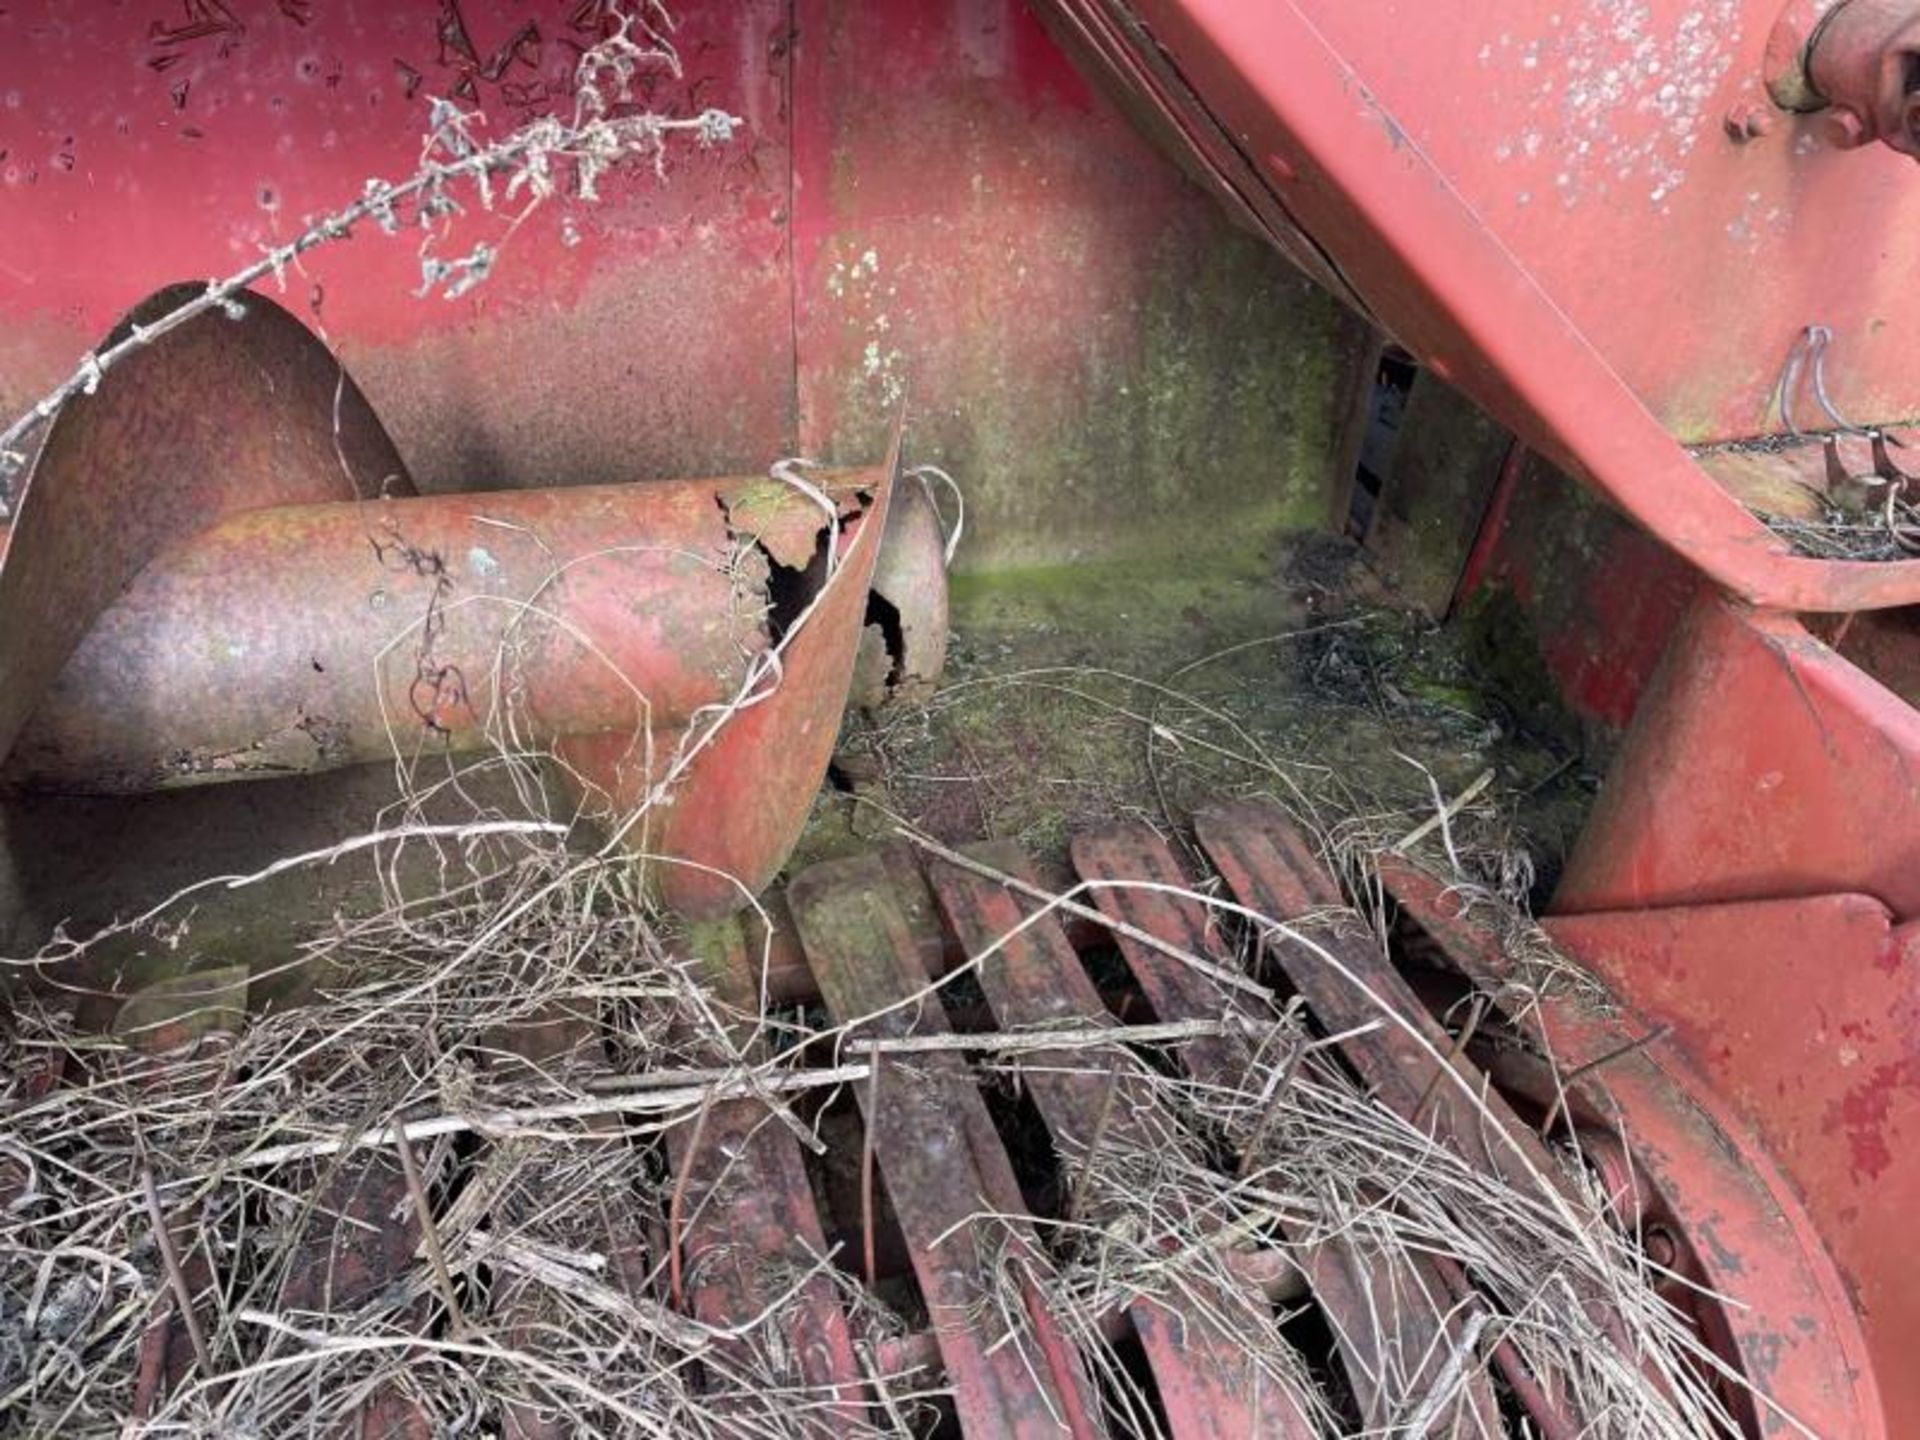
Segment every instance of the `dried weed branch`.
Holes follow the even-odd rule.
[[[598,201],[603,177],[622,166],[641,161],[663,178],[667,144],[678,135],[708,146],[729,141],[742,121],[719,108],[679,118],[634,109],[631,83],[644,66],[661,66],[679,75],[680,60],[668,39],[671,24],[663,8],[650,3],[640,16],[623,16],[616,31],[582,54],[575,71],[572,114],[542,116],[493,141],[478,134],[485,117],[444,100],[435,100],[416,170],[400,180],[370,179],[356,200],[311,221],[298,236],[267,248],[259,259],[219,280],[150,323],[133,326],[124,339],[82,357],[74,372],[0,433],[0,519],[10,512],[16,479],[28,459],[25,442],[73,396],[94,394],[106,373],[132,353],[212,309],[238,319],[244,312],[244,292],[270,275],[285,291],[287,274],[308,252],[350,236],[369,221],[390,236],[409,228],[419,233],[420,295],[461,296],[490,276],[507,238],[536,211],[557,196],[584,203]],[[453,258],[438,254],[453,221],[473,206],[507,215],[506,235]]]

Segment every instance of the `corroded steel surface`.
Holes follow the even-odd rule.
[[[14,784],[88,791],[123,791],[324,769],[385,756],[553,742],[615,826],[670,781],[665,820],[623,836],[635,849],[679,861],[656,873],[664,896],[691,914],[724,913],[767,884],[797,836],[828,759],[848,690],[890,483],[884,471],[825,480],[848,503],[843,560],[774,670],[754,671],[770,652],[768,569],[772,556],[811,552],[823,519],[809,498],[756,481],[607,487],[280,509],[235,517],[146,572],[104,620],[46,699],[8,765]],[[757,696],[708,733],[739,696]],[[744,521],[738,503],[749,489],[759,497]]]
[[[1290,980],[1325,1025],[1340,1031],[1366,1026],[1384,1012],[1398,1019],[1356,1039],[1344,1051],[1382,1102],[1415,1124],[1425,1117],[1438,1138],[1477,1167],[1526,1193],[1539,1194],[1561,1177],[1542,1143],[1497,1095],[1482,1096],[1473,1071],[1453,1055],[1453,1039],[1346,909],[1339,887],[1300,834],[1273,805],[1248,800],[1197,815],[1195,825],[1200,842],[1238,899],[1257,913],[1293,925],[1311,944],[1276,934],[1265,943]],[[1315,913],[1333,913],[1341,918],[1326,927],[1312,922]]]
[[[791,291],[786,241],[789,6],[781,0],[674,5],[681,75],[651,63],[637,76],[637,97],[670,115],[721,105],[746,123],[728,145],[673,145],[662,185],[644,163],[601,178],[602,202],[575,208],[567,225],[556,205],[516,228],[487,284],[456,300],[422,296],[418,231],[387,238],[374,228],[310,253],[289,277],[285,304],[322,322],[429,490],[733,473],[793,450]],[[21,408],[65,372],[114,315],[142,293],[177,279],[227,273],[358,196],[370,176],[401,178],[415,170],[434,101],[448,99],[481,115],[476,134],[498,138],[538,115],[569,112],[578,53],[599,38],[614,6],[534,0],[297,0],[119,6],[47,0],[0,13],[0,50],[12,59],[0,88],[0,190],[13,220],[0,293],[0,410]],[[509,207],[487,216],[469,191],[438,252],[448,258],[503,238]]]
[[[14,785],[71,792],[112,792],[324,769],[430,747],[470,750],[507,727],[535,744],[561,734],[610,731],[631,739],[650,722],[657,743],[700,708],[730,700],[769,645],[769,559],[811,552],[823,519],[810,499],[763,479],[729,479],[284,507],[239,514],[188,540],[139,576],[90,633],[35,712],[7,764]],[[944,638],[944,585],[921,584],[899,612]],[[835,496],[873,490],[878,471],[819,475]],[[922,574],[939,563],[938,535],[901,534],[927,552],[895,562]],[[923,638],[919,663],[938,672]],[[922,622],[915,601],[935,612]]]
[[[8,763],[15,782],[53,790],[106,792],[335,767],[434,745],[460,751],[485,743],[488,726],[516,725],[536,744],[564,732],[673,725],[734,693],[753,658],[767,649],[766,559],[753,540],[730,531],[723,504],[731,493],[766,482],[714,481],[595,487],[272,508],[238,515],[195,536],[140,576],[87,637],[36,712]],[[770,523],[809,544],[819,512],[799,494]]]
[[[1626,1012],[1583,1009],[1574,990],[1551,989],[1513,1025],[1557,1057],[1594,1162],[1618,1192],[1621,1217],[1682,1281],[1668,1294],[1760,1397],[1726,1385],[1721,1394],[1754,1434],[1888,1435],[1872,1373],[1840,1281],[1796,1199],[1756,1145],[1658,1040],[1646,1044]],[[891,1211],[904,1227],[920,1284],[934,1306],[934,1341],[966,1433],[1001,1434],[1046,1411],[1031,1389],[1064,1373],[1040,1342],[1017,1372],[993,1369],[998,1311],[978,1303],[987,1264],[971,1228],[983,1212],[1023,1213],[1000,1133],[980,1109],[967,1062],[946,1051],[885,1060],[877,1093],[856,1085]],[[945,1008],[925,993],[925,969],[895,894],[900,874],[873,856],[812,866],[789,891],[807,953],[836,1019],[856,1021],[854,1035],[946,1035]],[[1334,1240],[1292,1254],[1339,1350],[1341,1368],[1366,1414],[1390,1416],[1429,1386],[1408,1379],[1446,1350],[1440,1330],[1474,1295],[1470,1277],[1440,1254],[1418,1274],[1389,1275],[1382,1258]],[[996,1024],[1007,1030],[1093,1026],[1126,1033],[1052,919],[1033,920],[1034,902],[974,870],[930,860],[927,875],[963,950],[980,957],[977,975]],[[1171,1434],[1241,1433],[1220,1417],[1280,1404],[1265,1422],[1288,1434],[1288,1399],[1238,1386],[1226,1338],[1142,1299],[1121,1320],[1140,1339]],[[1165,841],[1141,825],[1114,825],[1078,837],[1074,860],[1097,902],[1112,918],[1195,955],[1215,953],[1205,907],[1178,894],[1189,882]],[[1339,889],[1270,808],[1239,806],[1212,815],[1200,832],[1244,900],[1277,916],[1339,907]],[[1407,1028],[1436,1040],[1494,1116],[1537,1118],[1554,1097],[1555,1071],[1506,1042],[1485,1070],[1444,1032],[1394,968],[1335,937],[1333,951]],[[1023,1063],[1023,1084],[1049,1130],[1063,1188],[1090,1133],[1100,1133],[1108,1078],[1072,1056],[1039,1052]],[[1343,1058],[1378,1085],[1382,1097],[1488,1168],[1484,1145],[1501,1143],[1565,1183],[1530,1129],[1502,1143],[1450,1133],[1440,1106],[1420,1107],[1435,1057],[1392,1071],[1379,1027],[1341,1039]],[[1445,890],[1397,863],[1387,870],[1394,892],[1470,978],[1499,997],[1522,978],[1491,935],[1462,920]],[[1209,1018],[1251,1002],[1116,927],[1113,936],[1160,1019]],[[1541,1386],[1510,1347],[1492,1344],[1484,1356],[1543,1435],[1572,1435],[1596,1419],[1568,1413],[1565,1393]],[[1231,1083],[1242,1064],[1232,1032],[1181,1048],[1181,1062],[1202,1083]],[[1104,1133],[1116,1140],[1153,1123],[1151,1098],[1123,1098]],[[1320,1026],[1339,1030],[1350,1008],[1324,983],[1306,995]],[[1476,1432],[1501,1434],[1486,1370],[1473,1381]],[[1020,877],[1029,865],[1003,845],[972,852],[990,871]],[[737,984],[754,983],[755,945],[728,949]],[[888,1353],[937,1363],[911,1336]],[[1247,1324],[1270,1323],[1261,1300],[1247,1291]],[[1005,1384],[1026,1397],[1009,1411]],[[1279,956],[1299,976],[1305,958]]]
[[[892,701],[923,701],[933,694],[944,670],[950,629],[946,565],[947,541],[940,515],[924,482],[906,477],[890,495],[884,545],[877,559],[871,585],[876,604],[871,602],[854,685],[854,700],[874,707]]]
[[[1307,1440],[1316,1430],[1299,1401],[1233,1342],[1232,1331],[1273,1323],[1266,1295],[1251,1285],[1234,1291],[1207,1285],[1204,1307],[1174,1290],[1162,1303],[1143,1298],[1127,1310],[1152,1368],[1172,1440],[1204,1440],[1223,1435],[1271,1436],[1276,1440]],[[1036,906],[976,874],[934,861],[929,874],[945,913],[967,951],[978,956],[1011,935],[977,973],[997,1023],[1006,1030],[1117,1026],[1059,925],[1051,916],[1026,924]],[[1056,1153],[1076,1157],[1104,1139],[1145,1149],[1176,1128],[1155,1118],[1151,1096],[1107,1094],[1121,1079],[1075,1061],[1071,1053],[1040,1050],[1029,1056],[1026,1082],[1053,1136]],[[1017,846],[1001,844],[978,847],[971,853],[994,868],[1032,882],[1035,877]],[[1076,1211],[1085,1224],[1106,1224],[1114,1219],[1090,1204]],[[1441,1422],[1459,1422],[1458,1405]]]
[[[1914,983],[1920,952],[1910,927],[1895,928],[1886,907],[1867,895],[1843,895],[1559,916],[1544,921],[1549,934],[1648,1022],[1670,1026],[1674,1047],[1754,1129],[1798,1189],[1858,1302],[1897,1433],[1920,1421],[1920,1389],[1913,1377],[1906,1338],[1920,1331],[1920,1283],[1912,1241],[1913,1197],[1920,1192],[1920,1090],[1913,1073],[1920,1046],[1920,995]]]
[[[662,182],[644,161],[603,177],[599,204],[553,204],[509,232],[509,203],[486,215],[469,192],[436,254],[451,259],[483,240],[501,249],[487,282],[454,299],[422,294],[418,230],[358,235],[307,253],[283,303],[322,322],[428,492],[736,473],[796,451],[857,465],[877,455],[908,371],[920,416],[916,458],[945,462],[970,488],[970,559],[1058,562],[1179,527],[1196,542],[1209,538],[1203,505],[1089,505],[1079,486],[1139,483],[1171,464],[1187,491],[1275,516],[1282,503],[1322,498],[1333,458],[1311,439],[1364,379],[1352,342],[1361,328],[1233,224],[1078,76],[1022,0],[932,0],[914,6],[847,0],[683,0],[670,8],[682,74],[643,66],[635,100],[670,116],[721,106],[744,122],[725,145],[671,144]],[[0,412],[30,405],[138,295],[176,279],[228,273],[360,194],[367,180],[414,171],[435,100],[475,108],[488,138],[571,105],[571,66],[620,5],[569,0],[231,0],[109,5],[27,0],[0,11],[0,185],[9,225],[0,285]]]
[[[498,1080],[539,1085],[559,1075],[578,1085],[610,1070],[598,1017],[566,1005],[547,1005],[525,1016],[496,1025],[481,1037]],[[455,1197],[449,1212],[464,1210],[470,1225],[476,1196],[488,1199],[490,1233],[512,1233],[518,1225],[537,1220],[554,1195],[567,1191],[566,1167],[579,1153],[541,1153],[518,1136],[499,1139],[480,1158],[478,1172]],[[636,1299],[649,1298],[650,1257],[646,1247],[647,1205],[638,1192],[608,1187],[598,1197],[594,1215],[569,1242],[585,1242],[606,1261],[605,1277],[616,1290]],[[508,1347],[537,1354],[551,1339],[554,1320],[550,1300],[527,1277],[502,1268],[489,1288],[490,1318]],[[503,1404],[503,1440],[567,1440],[574,1428],[570,1420],[525,1399]],[[626,1127],[616,1114],[587,1117],[583,1128],[606,1149],[618,1150],[632,1143]]]
[[[827,768],[850,692],[871,583],[899,470],[900,432],[897,420],[886,466],[861,478],[822,552],[836,558],[773,656],[720,706],[692,714],[665,750],[632,729],[565,737],[556,748],[591,800],[603,806],[622,842],[640,854],[665,858],[655,880],[667,902],[693,919],[729,913],[770,883],[798,839]],[[670,804],[638,809],[664,780],[673,783]],[[749,525],[736,504],[729,516],[735,526]],[[813,562],[812,545],[792,558]]]
[[[946,1050],[880,1057],[878,1073],[848,1087],[865,1124],[814,1126],[853,1142],[836,1154],[843,1172],[869,1147],[878,1172],[871,1190],[812,1178],[793,1137],[753,1098],[721,1102],[666,1137],[673,1199],[656,1244],[616,1214],[602,1240],[623,1287],[650,1287],[715,1328],[715,1355],[802,1275],[811,1287],[764,1358],[853,1420],[889,1402],[887,1386],[951,1393],[962,1435],[1096,1434],[1119,1414],[1041,1286],[1055,1232],[1028,1224],[1024,1184],[1038,1214],[1069,1214],[1077,1159],[1092,1142],[1137,1147],[1181,1130],[1152,1095],[1068,1052],[1032,1052],[1018,1069],[1051,1143],[1052,1173],[1037,1177],[1021,1131],[987,1109],[978,1085],[1002,1066]],[[1658,1035],[1649,1042],[1629,1010],[1586,1007],[1579,987],[1531,985],[1484,1072],[1460,1045],[1461,1078],[1503,1112],[1490,1080],[1531,1118],[1555,1100],[1564,1075],[1575,1121],[1621,1218],[1680,1280],[1666,1292],[1766,1397],[1748,1416],[1750,1434],[1889,1435],[1840,1280],[1781,1176]],[[1174,1436],[1312,1433],[1305,1420],[1327,1398],[1384,1427],[1430,1391],[1454,1326],[1475,1302],[1472,1278],[1444,1252],[1395,1262],[1340,1234],[1297,1247],[1280,1221],[1273,1237],[1234,1229],[1223,1279],[1138,1296],[1085,1321],[1113,1343],[1139,1340],[1147,1366],[1132,1379]],[[1092,1027],[1127,1036],[1121,990],[1099,988],[1062,926],[992,874],[1036,875],[1015,849],[979,848],[965,864],[928,861],[926,879],[875,854],[809,867],[788,890],[805,956],[846,1039],[953,1040],[945,1003],[930,992],[924,926],[908,917],[929,884],[1002,1032]],[[1074,860],[1158,1019],[1213,1018],[1238,1010],[1249,1022],[1166,1055],[1202,1085],[1243,1083],[1248,1039],[1276,1013],[1156,948],[1160,943],[1229,963],[1167,842],[1131,823],[1079,836]],[[377,1153],[344,1168],[309,1236],[314,1262],[289,1281],[280,1304],[323,1311],[374,1284],[420,1280],[415,1231],[357,1225],[384,1207],[404,1216],[404,1184]],[[1209,818],[1201,833],[1241,897],[1277,916],[1339,907],[1339,890],[1267,806],[1237,806]],[[1433,881],[1400,863],[1386,866],[1392,891],[1469,977],[1504,1003],[1531,977]],[[539,1010],[480,1038],[494,1079],[604,1066],[590,1019]],[[1453,1431],[1501,1435],[1519,1422],[1492,1409],[1494,1368],[1541,1435],[1570,1436],[1594,1417],[1565,1416],[1565,1396],[1541,1389],[1512,1348],[1488,1341]],[[1324,1398],[1271,1385],[1233,1331],[1275,1326],[1274,1293],[1295,1317],[1308,1307],[1325,1323],[1331,1363],[1290,1383],[1332,1387]],[[861,1239],[899,1225],[908,1247],[877,1246],[879,1297],[894,1305],[911,1268],[930,1326],[876,1342],[853,1292]],[[724,1001],[751,1001],[763,958],[752,926],[728,921],[692,932],[690,958]],[[1373,1031],[1339,1038],[1341,1056],[1402,1110],[1433,1075],[1432,1062],[1392,1075]],[[1333,939],[1332,952],[1379,994],[1397,1023],[1428,1034],[1429,1014],[1394,969]],[[507,1283],[489,1291],[495,1332],[517,1344],[538,1326]],[[366,1423],[418,1423],[398,1388],[371,1400]],[[555,1432],[539,1412],[509,1404],[508,1433],[539,1440]],[[1317,1026],[1335,1030],[1347,1013],[1322,987],[1306,997]],[[516,1205],[540,1205],[538,1160],[516,1183]],[[799,1068],[862,1059],[861,1049],[793,1055]],[[158,1328],[149,1359],[162,1368],[169,1332]],[[606,1119],[607,1143],[625,1143],[623,1122]],[[1529,1045],[1557,1056],[1557,1073]]]
[[[1028,1303],[1029,1338],[1014,1341],[990,1299],[994,1285],[1019,1283],[997,1275],[1008,1233],[978,1220],[984,1209],[1000,1209],[1017,1236],[1023,1213],[1016,1181],[967,1067],[958,1056],[934,1054],[883,1067],[878,1087],[861,1086],[861,1102],[875,1157],[904,1232],[966,1434],[1017,1436],[1093,1435],[1091,1386],[1050,1314]],[[789,897],[811,963],[831,1012],[858,1037],[945,1033],[947,1028],[939,1002],[912,1003],[926,985],[908,926],[892,903],[885,867],[870,857],[811,867],[790,886]]]
[[[57,416],[31,476],[0,572],[0,749],[11,785],[102,792],[326,769],[379,757],[552,745],[620,844],[649,862],[659,894],[692,917],[724,914],[767,885],[799,835],[848,702],[900,462],[899,422],[884,469],[781,478],[519,491],[487,496],[412,496],[400,459],[336,360],[279,307],[251,295],[238,322],[218,313],[186,324],[109,372],[97,394],[76,396]],[[938,677],[946,631],[942,535],[925,500],[895,532],[882,654],[896,659],[879,688],[907,690]],[[128,324],[178,300],[163,293]]]
[[[903,391],[914,408],[914,458],[946,465],[968,488],[969,526],[959,563],[972,570],[1056,564],[1145,551],[1174,564],[1191,552],[1230,546],[1247,554],[1260,537],[1322,523],[1342,477],[1331,436],[1363,376],[1363,328],[1255,239],[1238,232],[1207,196],[1161,159],[1075,70],[1023,0],[939,0],[911,5],[798,0],[794,7],[793,249],[799,449],[844,463],[875,455]]]
[[[1631,1138],[1636,1165],[1675,1221],[1708,1290],[1735,1302],[1717,1308],[1745,1375],[1773,1405],[1760,1404],[1752,1422],[1762,1435],[1840,1435],[1870,1437],[1906,1433],[1900,1410],[1882,1408],[1880,1384],[1897,1376],[1876,1373],[1853,1302],[1806,1210],[1750,1131],[1694,1074],[1670,1041],[1647,1029],[1645,1019],[1596,1002],[1573,986],[1538,986],[1492,930],[1462,911],[1461,902],[1446,887],[1407,864],[1393,863],[1383,869],[1393,895],[1466,974],[1498,996],[1502,985],[1520,984],[1535,1002],[1510,1016],[1569,1075],[1586,1070],[1570,1088],[1605,1125]]]
[[[281,308],[263,297],[249,296],[239,321],[211,311],[162,337],[107,373],[93,395],[76,395],[52,421],[19,501],[0,568],[0,756],[9,752],[29,714],[93,624],[149,560],[224,516],[259,507],[378,495],[384,486],[406,493],[406,472],[378,420],[325,347]],[[116,332],[164,313],[183,297],[174,289],[155,294],[123,318]]]
[[[1371,1379],[1370,1421],[1383,1425],[1431,1381],[1436,1366],[1458,1340],[1461,1317],[1455,1315],[1447,1285],[1428,1261],[1410,1257],[1397,1267],[1335,1240],[1312,1250],[1308,1263],[1308,1279],[1342,1314],[1342,1340],[1353,1368]],[[1278,841],[1266,825],[1270,812],[1199,816],[1198,837],[1242,902],[1276,918],[1341,906],[1339,890],[1322,876],[1309,897],[1286,887],[1269,851],[1250,867],[1236,861],[1244,846]],[[1411,1107],[1401,1086],[1420,1092],[1433,1069],[1423,1056],[1376,1043],[1375,1035],[1360,1035],[1341,1049],[1370,1084],[1387,1088],[1381,1098],[1405,1114]],[[1287,947],[1274,947],[1322,1023],[1334,1031],[1353,1029],[1357,1012],[1374,1019],[1380,1008],[1348,992],[1330,975],[1309,989],[1288,959]],[[1475,1375],[1451,1411],[1455,1425],[1482,1432],[1498,1428],[1495,1399],[1484,1375]],[[1135,838],[1127,880],[1145,870],[1160,883],[1184,884],[1171,855]],[[1364,975],[1391,1010],[1415,1024],[1425,1016],[1418,1003],[1385,987],[1390,968],[1379,959],[1379,971]],[[1384,1303],[1391,1307],[1397,1324],[1387,1336],[1372,1335],[1364,1318]],[[1158,918],[1192,927],[1190,908],[1161,895],[1169,913]],[[1120,858],[1091,844],[1082,851],[1090,858]],[[1130,904],[1128,891],[1117,889],[1111,904]]]
[[[1913,84],[1920,59],[1920,10],[1909,0],[1839,0],[1814,28],[1808,39],[1803,63],[1811,92],[1826,105],[1813,113],[1819,136],[1833,149],[1847,150],[1878,142],[1910,158],[1920,159],[1920,106],[1916,106]]]

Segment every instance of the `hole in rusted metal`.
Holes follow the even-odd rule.
[[[768,622],[772,640],[776,645],[799,619],[820,589],[820,575],[824,573],[824,552],[804,569],[784,565],[763,549],[768,565],[767,591],[769,602]]]
[[[888,659],[888,668],[883,687],[890,695],[905,677],[906,643],[900,611],[896,605],[874,589],[869,592],[864,623],[880,632]]]

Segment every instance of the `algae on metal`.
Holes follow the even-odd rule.
[[[976,330],[930,354],[901,350],[897,362],[917,377],[910,393],[914,456],[966,477],[971,539],[960,554],[961,569],[975,573],[1131,558],[1173,558],[1196,547],[1241,549],[1326,523],[1340,483],[1332,468],[1365,351],[1363,327],[1254,240],[1225,228],[1198,251],[1171,238],[1153,258],[1149,282],[1123,312],[1071,335],[1048,332],[1057,322],[1010,301],[983,301]],[[902,392],[891,373],[854,365],[845,378],[824,451],[833,460],[871,453]],[[1066,250],[1048,263],[1095,262],[1100,235],[1066,227],[1052,239]],[[849,299],[842,321],[853,337],[877,319]],[[1072,357],[1058,373],[1034,374],[1030,361],[1040,351]],[[861,237],[843,237],[835,247],[860,265]]]

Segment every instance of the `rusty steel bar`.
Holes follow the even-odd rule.
[[[1312,951],[1280,935],[1267,940],[1268,948],[1298,992],[1329,1029],[1352,1030],[1381,1018],[1381,1005],[1399,1020],[1351,1040],[1342,1050],[1385,1105],[1413,1124],[1427,1129],[1470,1164],[1529,1195],[1550,1198],[1552,1191],[1572,1199],[1570,1186],[1547,1149],[1497,1092],[1486,1091],[1474,1066],[1370,936],[1336,927],[1313,932],[1321,952],[1338,960],[1344,975]],[[1344,895],[1301,834],[1274,806],[1252,800],[1221,805],[1195,817],[1199,841],[1241,903],[1278,922],[1347,909]],[[1445,1074],[1447,1068],[1459,1071],[1460,1082]]]
[[[670,1128],[664,1140],[686,1220],[666,1237],[685,1256],[684,1308],[721,1332],[749,1324],[772,1308],[793,1275],[803,1274],[831,1252],[797,1139],[771,1119],[761,1101],[745,1099],[714,1102],[703,1124]],[[829,1277],[822,1272],[803,1286],[798,1304],[772,1321],[784,1340],[792,1369],[806,1384],[833,1398],[831,1423],[859,1425],[865,1392],[852,1332]],[[740,1015],[755,1014],[758,1008],[746,927],[738,917],[697,928],[686,947],[717,996]],[[735,1025],[731,1041],[755,1061],[765,1059],[765,1046],[754,1046],[751,1026]],[[710,1037],[699,1044],[709,1062],[723,1064],[731,1057]],[[723,1349],[749,1347],[758,1340],[717,1341]]]
[[[964,1060],[952,1055],[929,1055],[885,1073],[877,1094],[864,1085],[857,1094],[893,1209],[912,1248],[912,1262],[951,1385],[963,1435],[1052,1437],[1094,1435],[1097,1398],[1057,1322],[1027,1284],[997,1273],[1005,1261],[1000,1240],[1039,1263],[1020,1205],[1018,1184]],[[911,932],[893,899],[887,870],[871,856],[814,865],[794,880],[789,892],[793,913],[823,995],[837,1020],[877,1039],[946,1031],[941,1003],[926,994],[927,984]],[[991,1298],[996,1278],[1020,1290],[1031,1334],[1018,1343]],[[1006,1231],[979,1224],[983,1201],[1002,1210]]]
[[[1426,1257],[1367,1252],[1349,1237],[1337,1235],[1322,1241],[1294,1241],[1312,1294],[1330,1320],[1334,1341],[1364,1417],[1381,1427],[1430,1381],[1451,1346],[1444,1280]],[[1159,889],[1100,884],[1093,895],[1104,913],[1204,956],[1218,951],[1204,906],[1175,896],[1191,881],[1165,840],[1144,823],[1117,822],[1077,836],[1072,847],[1075,867],[1089,882],[1137,881]],[[1171,1019],[1237,1012],[1261,1019],[1245,995],[1228,993],[1213,980],[1116,931],[1120,951],[1160,1017]],[[1195,1077],[1206,1083],[1239,1086],[1254,1058],[1244,1037],[1222,1037],[1210,1047],[1189,1046],[1185,1058]],[[1478,1422],[1489,1434],[1495,1403],[1484,1376],[1476,1371],[1453,1410],[1458,1420]],[[1392,1334],[1377,1323],[1383,1314],[1395,1317]]]
[[[1200,1279],[1192,1284],[1209,1302],[1198,1306],[1190,1296],[1141,1297],[1126,1310],[1149,1361],[1172,1440],[1229,1435],[1311,1437],[1315,1428],[1303,1400],[1261,1370],[1247,1346],[1236,1344],[1229,1327],[1257,1332],[1276,1323],[1264,1293],[1254,1285],[1232,1287]],[[1035,905],[992,881],[937,860],[929,862],[929,877],[952,927],[973,955],[999,947],[977,976],[1002,1029],[1085,1026],[1125,1033],[1108,1011],[1061,927],[1051,916],[1027,925]],[[1024,1082],[1063,1155],[1070,1140],[1084,1152],[1080,1174],[1085,1174],[1103,1137],[1136,1150],[1149,1150],[1177,1128],[1150,1097],[1128,1095],[1116,1106],[1113,1087],[1125,1087],[1123,1075],[1078,1068],[1065,1052],[1039,1051],[1030,1056]],[[1002,842],[974,848],[973,855],[1003,872],[1032,880],[1031,868],[1017,847]],[[1070,1213],[1097,1227],[1118,1218],[1083,1204],[1077,1188],[1064,1202]]]
[[[729,912],[770,882],[798,837],[850,698],[867,705],[938,682],[947,630],[943,535],[931,497],[911,489],[888,522],[902,453],[898,418],[884,466],[852,472],[418,497],[379,422],[325,346],[277,306],[250,295],[239,319],[198,320],[165,333],[56,416],[0,552],[0,788],[119,793],[484,748],[551,756],[613,842],[641,859],[660,898],[696,919]],[[170,290],[132,312],[122,327],[159,314],[181,294]]]
[[[729,912],[770,882],[799,835],[850,697],[864,704],[937,682],[947,634],[942,539],[931,499],[914,486],[892,510],[900,447],[898,429],[885,467],[813,474],[804,486],[759,477],[282,506],[227,515],[147,566],[98,620],[34,710],[0,775],[11,789],[120,793],[490,747],[561,757],[563,774],[618,843],[651,862],[650,878],[665,902],[698,919]],[[861,649],[878,658],[858,695],[853,688]]]

